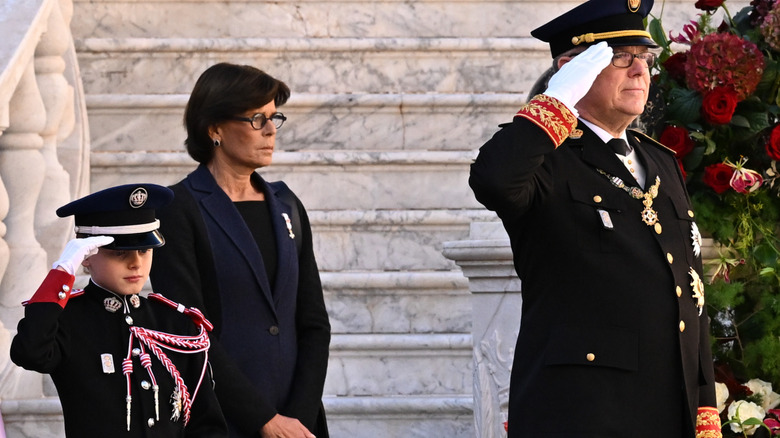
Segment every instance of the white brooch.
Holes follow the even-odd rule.
[[[692,298],[696,299],[696,305],[698,308],[698,314],[701,316],[705,302],[704,295],[704,286],[703,282],[694,268],[690,267],[689,274],[691,276],[692,280],[690,284],[693,290]]]
[[[693,252],[696,257],[699,257],[701,253],[702,237],[699,231],[697,224],[694,222],[692,222],[691,227],[691,235],[693,248]]]
[[[293,239],[295,238],[295,234],[293,232],[292,224],[290,218],[287,213],[282,213],[282,215],[285,221],[288,232],[290,238]]]

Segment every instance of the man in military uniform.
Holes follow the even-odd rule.
[[[69,203],[56,211],[60,217],[75,216],[77,238],[70,241],[42,284],[25,306],[25,313],[11,347],[11,358],[20,367],[52,375],[62,405],[66,436],[71,437],[192,437],[215,438],[227,436],[227,427],[207,372],[210,324],[197,309],[184,307],[156,294],[150,294],[148,299],[139,295],[149,276],[153,249],[165,244],[154,212],[174,198],[171,189],[151,184],[132,184],[110,188]],[[84,290],[72,290],[79,265],[89,268],[90,281]]]
[[[558,71],[552,77],[545,92],[533,98],[481,148],[468,180],[478,200],[499,215],[510,237],[515,267],[523,286],[523,310],[510,383],[508,437],[645,438],[720,437],[720,423],[715,405],[714,383],[707,314],[704,308],[699,231],[674,153],[641,133],[626,129],[643,110],[648,96],[654,44],[642,23],[654,3],[650,0],[590,0],[531,32],[533,36],[548,43]]]

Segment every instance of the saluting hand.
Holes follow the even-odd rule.
[[[110,236],[92,236],[94,237],[72,239],[67,244],[58,260],[52,265],[52,269],[60,267],[71,275],[75,275],[76,270],[83,260],[97,253],[99,247],[112,243],[115,239]]]
[[[297,419],[276,414],[269,422],[265,424],[261,430],[260,434],[262,438],[317,438]]]
[[[601,42],[590,47],[567,62],[548,80],[548,87],[544,94],[557,99],[567,107],[574,115],[578,115],[575,106],[587,93],[598,75],[610,64],[613,54],[612,48],[605,42]]]

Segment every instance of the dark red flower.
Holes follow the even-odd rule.
[[[714,364],[714,373],[715,381],[725,384],[729,391],[729,398],[734,400],[743,399],[748,396],[752,395],[752,391],[746,386],[739,383],[732,370],[727,364],[718,362]]]
[[[718,194],[722,194],[730,188],[730,181],[735,169],[722,163],[718,163],[706,167],[704,170],[703,182],[711,188]],[[723,381],[723,383],[729,383],[724,381]]]
[[[659,139],[659,142],[676,152],[678,160],[682,159],[686,156],[693,150],[695,143],[690,137],[688,130],[684,128],[675,126],[667,126],[662,133]]]
[[[706,11],[713,11],[720,7],[723,4],[724,0],[697,0],[694,6],[699,9]]]
[[[736,93],[729,88],[723,87],[719,87],[705,94],[702,103],[702,115],[705,121],[713,125],[719,125],[726,124],[730,122],[736,109],[738,101]]]
[[[768,142],[766,145],[766,150],[767,154],[771,159],[776,161],[780,161],[780,125],[776,125],[772,131]]]
[[[755,44],[730,33],[711,33],[693,43],[688,53],[686,64],[686,82],[690,88],[704,95],[708,92],[718,87],[726,87],[735,91],[738,101],[742,101],[754,92],[761,79],[766,64],[762,53]]]
[[[668,58],[663,62],[663,66],[668,73],[670,78],[681,84],[684,83],[686,74],[685,67],[687,60],[687,52],[678,52]]]

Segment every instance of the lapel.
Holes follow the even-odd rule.
[[[659,165],[652,155],[652,148],[647,146],[641,142],[640,138],[632,131],[628,129],[627,136],[629,143],[634,149],[639,157],[641,164],[645,170],[645,185],[648,186],[642,189],[645,189],[653,184],[654,184],[656,177],[659,176]]]
[[[578,146],[582,148],[582,159],[588,164],[596,169],[600,169],[614,176],[617,176],[630,185],[637,185],[637,183],[631,174],[621,161],[617,158],[612,150],[591,130],[584,123],[580,123],[577,128],[583,131],[583,135],[578,139],[566,140],[573,146]]]
[[[206,215],[210,216],[219,229],[227,238],[229,244],[236,247],[256,281],[270,306],[275,312],[275,305],[274,292],[271,288],[265,269],[261,253],[246,223],[230,199],[218,185],[211,174],[205,166],[202,165],[188,176],[193,190],[199,193],[198,200],[200,206]],[[281,215],[282,207],[266,183],[256,172],[251,178],[264,192],[269,206],[273,228],[276,236],[283,235],[287,238],[286,225]],[[277,239],[278,265],[278,272],[285,272],[291,262],[290,243],[291,239]],[[277,275],[276,290],[290,280],[285,280],[283,276]],[[292,249],[296,250],[293,242]],[[217,252],[217,247],[212,249]]]
[[[297,288],[298,268],[297,250],[294,238],[302,239],[302,236],[291,237],[292,232],[290,220],[292,216],[292,207],[281,201],[277,194],[279,188],[273,187],[264,180],[258,173],[254,173],[251,179],[263,188],[269,209],[274,235],[276,236],[277,258],[276,284],[274,286],[273,296],[276,303],[284,294],[293,289],[291,293],[295,293]]]

